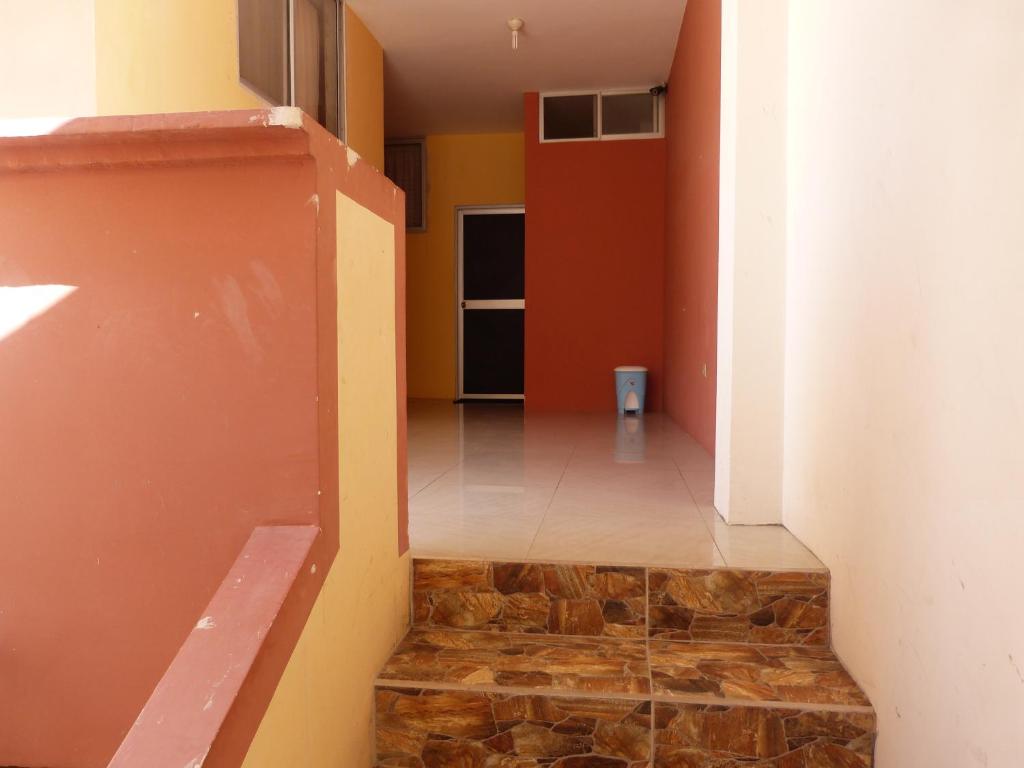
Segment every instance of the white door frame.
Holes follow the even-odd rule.
[[[457,324],[457,399],[461,400],[468,397],[472,399],[523,400],[526,396],[522,393],[496,394],[483,394],[465,393],[463,371],[464,335],[463,309],[525,309],[525,298],[520,300],[475,300],[467,301],[463,299],[464,254],[463,250],[464,238],[463,222],[465,214],[475,215],[486,214],[525,214],[525,205],[457,206],[455,210],[456,218],[456,301],[455,308]]]

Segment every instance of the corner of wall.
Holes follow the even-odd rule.
[[[719,254],[718,365],[717,411],[720,422],[716,461],[716,506],[729,523],[764,524],[781,522],[785,328],[786,216],[786,50],[787,0],[748,4],[727,0],[722,5],[721,162]]]
[[[349,6],[345,4],[344,34],[345,38],[345,122],[346,144],[379,170],[384,171],[384,97],[383,52],[382,46],[360,18]]]
[[[719,0],[691,0],[685,8],[669,78],[669,88],[665,102],[666,119],[665,360],[665,408],[672,418],[712,455],[716,452],[717,343],[720,164],[721,38],[721,5]]]

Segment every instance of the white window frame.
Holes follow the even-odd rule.
[[[539,117],[538,134],[540,143],[559,143],[651,139],[664,138],[665,132],[665,119],[664,94],[659,94],[653,98],[655,113],[655,131],[648,133],[618,134],[603,134],[603,120],[602,97],[606,95],[619,95],[643,93],[650,95],[651,86],[641,87],[593,90],[550,91],[539,93]],[[544,107],[546,97],[560,97],[563,96],[594,96],[596,101],[595,128],[596,136],[592,137],[548,139],[544,135]]]

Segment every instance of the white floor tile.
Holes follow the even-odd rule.
[[[728,526],[714,510],[714,458],[663,414],[647,414],[641,419],[621,419],[614,414],[524,413],[520,407],[479,405],[456,406],[444,401],[409,401],[409,474],[411,550],[422,556],[579,561],[598,563],[704,567],[727,565],[743,568],[820,568],[820,562],[783,527]]]

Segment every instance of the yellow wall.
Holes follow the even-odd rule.
[[[383,69],[383,52],[379,43],[355,13],[345,6],[345,44],[346,143],[366,160],[382,171],[384,166]]]
[[[268,104],[238,80],[237,0],[95,0],[95,96],[97,114],[128,114],[258,108]],[[383,170],[383,50],[373,35],[351,10],[345,7],[346,62],[345,80],[347,135],[349,145],[374,166]]]
[[[96,96],[98,114],[135,114],[223,109],[257,108],[266,105],[264,101],[240,83],[238,73],[237,20],[236,0],[95,0]]]
[[[407,240],[407,284],[408,384],[410,397],[451,399],[456,395],[456,359],[455,290],[456,263],[455,242],[455,207],[465,205],[519,204],[524,202],[524,170],[523,135],[517,134],[434,135],[427,138],[428,195],[427,232],[409,234]]]
[[[405,631],[409,620],[409,555],[397,556],[397,455],[394,266],[394,226],[338,192],[337,198],[339,335],[340,488],[341,496],[340,550],[246,758],[244,768],[370,768],[373,761],[373,683],[378,672]]]

